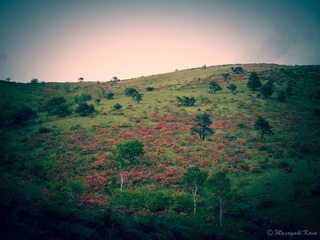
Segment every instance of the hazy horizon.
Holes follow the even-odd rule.
[[[125,79],[174,71],[176,69],[184,69],[208,65],[259,63],[271,63],[289,65],[309,65],[320,64],[320,2],[315,0],[301,1],[297,0],[261,1],[246,0],[242,1],[190,0],[181,1],[177,0],[150,1],[144,0],[103,1],[99,0],[89,1],[79,0],[61,1],[32,0],[28,1],[10,0],[0,0],[0,80],[9,77],[14,81],[27,82],[36,77],[41,81],[52,82],[76,81],[81,76],[87,81],[108,81],[114,76]]]

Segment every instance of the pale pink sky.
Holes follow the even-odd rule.
[[[198,67],[204,64],[211,65],[234,63],[269,62],[284,64],[319,64],[319,55],[314,52],[320,48],[315,44],[319,38],[319,32],[316,28],[319,14],[308,8],[303,9],[297,4],[285,13],[270,7],[271,1],[267,1],[269,5],[263,4],[254,5],[250,0],[243,1],[244,6],[232,1],[228,4],[223,4],[218,1],[193,0],[179,1],[147,1],[143,0],[123,1],[92,1],[90,5],[87,1],[57,1],[57,5],[45,0],[41,1],[30,0],[25,3],[13,0],[3,6],[2,10],[8,22],[0,24],[0,32],[4,38],[0,43],[0,80],[10,76],[13,80],[26,82],[33,78],[45,81],[76,81],[80,76],[89,81],[106,81],[116,76],[122,79],[173,71],[179,69]],[[302,21],[294,17],[299,13],[301,17],[308,16]],[[269,10],[272,17],[264,12]],[[282,5],[278,3],[277,8],[281,9]]]

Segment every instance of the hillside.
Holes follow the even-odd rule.
[[[114,82],[42,83],[26,84],[0,81],[1,179],[1,213],[4,239],[268,239],[267,229],[288,231],[308,230],[311,235],[320,234],[320,217],[316,210],[320,208],[320,127],[320,66],[283,66],[272,64],[245,64],[202,67]],[[208,180],[200,184],[196,196],[193,190],[194,182],[188,187],[187,175],[189,167],[195,167],[212,179],[219,173],[226,173],[226,178],[230,180],[230,190],[219,204],[221,197],[215,189],[218,182]],[[212,121],[210,128],[214,133],[201,140],[198,134],[190,134],[196,123],[196,117],[206,112]],[[142,142],[144,152],[134,157],[120,153],[126,144],[134,141]],[[271,125],[273,134],[266,133],[261,139],[261,133],[255,126],[259,115]],[[256,72],[263,86],[253,91],[248,88],[247,84],[252,72]],[[195,105],[186,106],[176,98],[195,97]],[[79,106],[87,103],[94,106],[95,111],[91,113],[89,108],[82,111]],[[210,91],[210,85],[213,81],[219,84],[223,90]],[[137,100],[136,93],[129,95],[129,87],[142,94],[141,100]],[[269,84],[273,90],[270,96],[261,90]],[[237,85],[234,93],[227,87],[232,84]],[[244,71],[236,72],[238,66]],[[222,206],[224,214],[220,217]],[[312,239],[319,236],[307,236]],[[195,214],[194,201],[197,205]]]

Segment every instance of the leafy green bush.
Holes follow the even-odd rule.
[[[231,91],[231,93],[235,94],[237,87],[235,84],[231,84],[226,87]]]
[[[105,98],[108,99],[113,99],[114,97],[114,93],[110,92],[108,92],[105,94]]]
[[[77,108],[76,110],[76,114],[77,113],[81,116],[89,116],[96,112],[95,109],[94,105],[90,104],[90,105],[86,103],[80,103]]]
[[[218,91],[222,90],[221,86],[216,82],[212,81],[214,82],[210,82],[209,86],[210,88],[210,93],[216,93]]]
[[[154,87],[150,87],[150,86],[146,88],[146,91],[154,91]]]
[[[260,92],[263,97],[267,99],[271,97],[274,91],[274,87],[271,81],[270,83],[269,80],[266,84],[261,87]]]
[[[114,110],[120,110],[122,107],[123,106],[118,103],[116,103],[113,107]]]
[[[30,108],[31,107],[25,106],[23,106],[15,110],[12,114],[13,125],[20,126],[24,126],[29,122],[37,117],[37,113]]]
[[[244,69],[242,67],[238,66],[236,67],[231,67],[232,72],[235,74],[240,74],[244,72]]]
[[[92,99],[92,96],[88,94],[82,94],[75,97],[75,102],[78,104],[83,103]]]
[[[130,161],[134,160],[143,155],[144,155],[145,151],[144,150],[144,146],[142,142],[137,140],[132,141],[126,142],[125,143],[117,145],[119,156],[121,159],[125,159]]]
[[[187,96],[179,97],[179,95],[176,99],[179,105],[186,106],[194,106],[194,105],[196,101],[197,100],[193,97],[185,97]]]
[[[65,98],[63,97],[54,97],[48,101],[45,107],[46,110],[48,111],[49,115],[53,115],[63,117],[67,116],[71,114],[71,111],[68,104],[67,103]]]
[[[131,96],[131,97],[138,92],[138,90],[132,87],[128,88],[125,89],[125,93],[127,96]]]

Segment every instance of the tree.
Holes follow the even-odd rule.
[[[231,73],[223,73],[222,75],[223,79],[225,82],[229,80],[230,74]]]
[[[242,67],[238,66],[236,67],[231,67],[232,72],[235,74],[240,74],[244,72],[244,69]]]
[[[27,106],[24,106],[17,109],[13,112],[11,118],[12,116],[13,123],[14,125],[19,126],[24,126],[30,121],[36,118],[37,117],[37,113],[31,109],[31,108]]]
[[[138,92],[136,92],[133,96],[134,101],[138,103],[140,103],[142,99],[142,94]]]
[[[80,82],[84,81],[84,78],[83,77],[79,77],[78,80]]]
[[[114,76],[113,77],[111,81],[112,82],[117,82],[121,80],[117,77],[115,76]]]
[[[284,91],[280,91],[277,98],[279,102],[285,102],[286,100],[286,96]]]
[[[121,182],[120,185],[120,189],[122,192],[124,180],[121,168],[122,168],[123,163],[126,161],[132,162],[137,160],[139,157],[143,156],[145,152],[143,143],[137,140],[133,141],[131,141],[120,144],[117,145],[118,154],[117,158],[119,162],[120,174],[120,178]]]
[[[139,103],[140,103],[140,101],[142,100],[142,96],[141,92],[140,94],[138,90],[132,87],[128,88],[125,89],[125,93],[127,96],[131,96],[133,99],[135,101]]]
[[[143,155],[144,155],[144,146],[142,142],[138,140],[133,140],[135,141],[129,141],[122,144],[117,145],[119,153],[119,156],[121,159],[125,159],[130,161],[131,162],[135,160],[139,157]]]
[[[5,81],[10,82],[11,80],[10,76],[9,78],[8,76],[5,80]]]
[[[81,116],[88,116],[92,115],[95,111],[95,109],[94,105],[90,104],[90,105],[86,103],[80,103],[77,108],[76,110],[76,114],[77,113]]]
[[[274,91],[274,87],[272,82],[268,81],[266,84],[261,87],[260,92],[264,98],[269,99],[272,95]]]
[[[210,92],[212,93],[216,93],[218,91],[222,90],[221,86],[217,83],[213,81],[214,82],[210,82],[209,87],[210,85]]]
[[[266,135],[272,135],[273,133],[272,128],[269,124],[269,122],[262,117],[260,116],[259,115],[255,123],[255,129],[260,131],[261,133],[260,140],[262,140],[264,136],[264,135],[268,134]]]
[[[179,97],[179,95],[176,99],[179,105],[186,106],[194,106],[194,105],[196,101],[197,100],[193,97],[185,97],[187,96]]]
[[[38,84],[39,82],[40,81],[36,78],[34,78],[30,80],[30,83],[33,84]]]
[[[259,77],[256,72],[252,72],[249,77],[249,79],[247,83],[247,87],[251,90],[254,91],[259,88],[261,87],[261,83]]]
[[[128,88],[125,89],[125,94],[128,96],[134,97],[132,96],[138,92],[138,90],[132,87]]]
[[[226,87],[231,91],[231,93],[235,94],[237,87],[235,84],[231,84]]]
[[[228,196],[230,192],[230,179],[226,176],[226,172],[217,172],[217,173],[208,178],[207,182],[206,180],[206,185],[209,190],[213,193],[214,197],[217,197],[219,200],[219,218],[220,226],[222,229],[223,223],[222,225],[223,211],[223,202]]]
[[[195,216],[197,210],[197,206],[196,199],[199,188],[203,186],[208,176],[208,173],[204,171],[202,171],[197,167],[191,167],[189,168],[188,168],[186,173],[184,174],[182,179],[181,182],[188,191],[191,191],[193,197],[194,207],[193,212]]]
[[[205,140],[206,137],[213,134],[214,132],[214,131],[210,126],[212,123],[212,121],[207,113],[203,113],[199,115],[197,115],[195,120],[196,124],[191,128],[191,132],[192,134],[196,133],[200,135],[199,136],[201,140]]]

